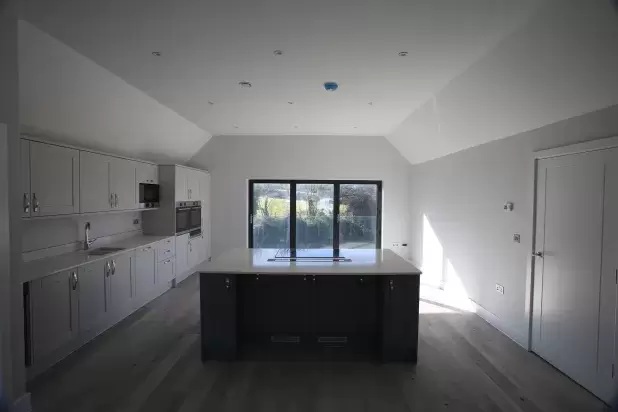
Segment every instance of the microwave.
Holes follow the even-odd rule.
[[[160,203],[159,194],[159,185],[152,183],[139,183],[139,208],[143,209],[154,208],[159,207],[159,201]]]
[[[198,236],[201,235],[202,217],[202,207],[200,201],[190,201],[186,202],[176,202],[176,235],[190,233],[190,237]]]

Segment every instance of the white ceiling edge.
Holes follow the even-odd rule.
[[[411,164],[419,164],[489,142],[529,131],[570,118],[618,104],[618,56],[615,52],[615,46],[618,42],[618,17],[610,2],[582,2],[578,0],[552,0],[545,5],[528,23],[503,40],[491,51],[452,81],[433,98],[414,111],[394,132],[386,136]]]
[[[19,21],[19,30],[20,119],[23,131],[58,142],[157,162],[172,163],[186,163],[211,138],[210,134],[104,68],[25,21]]]

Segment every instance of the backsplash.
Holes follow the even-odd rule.
[[[98,247],[117,240],[141,233],[142,229],[142,212],[128,212],[126,213],[118,213],[87,216],[77,216],[61,218],[26,220],[22,220],[22,240],[23,260],[27,261],[60,254],[82,249],[82,244],[84,240],[84,228],[87,221],[91,223],[91,238],[98,238],[93,247]],[[133,223],[137,218],[138,224]]]

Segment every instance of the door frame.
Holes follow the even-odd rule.
[[[377,186],[376,227],[376,249],[382,249],[382,220],[383,182],[380,180],[363,180],[343,179],[339,180],[327,179],[248,179],[248,195],[247,202],[248,208],[247,229],[248,247],[253,248],[253,226],[252,217],[254,213],[253,206],[253,185],[263,183],[281,183],[290,185],[290,194],[296,193],[296,184],[333,184],[333,219],[335,222],[333,228],[333,247],[339,244],[339,230],[335,230],[338,226],[338,220],[340,200],[339,198],[340,184],[369,184]],[[290,199],[290,248],[294,250],[296,239],[296,218],[296,203],[291,201],[293,196],[291,194]]]
[[[532,351],[533,345],[534,315],[535,275],[536,259],[533,254],[536,250],[536,243],[537,205],[538,201],[537,197],[538,175],[538,165],[540,160],[584,153],[618,148],[618,136],[604,138],[553,148],[540,150],[533,152],[532,157],[533,176],[532,195],[532,216],[531,249],[529,253],[526,278],[526,295],[525,316],[528,322],[527,350]]]

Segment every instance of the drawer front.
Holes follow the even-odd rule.
[[[175,256],[175,238],[171,238],[165,239],[157,243],[157,257],[158,263],[169,259]]]
[[[172,281],[175,277],[175,262],[173,258],[161,261],[157,265],[157,284],[163,284]]]

